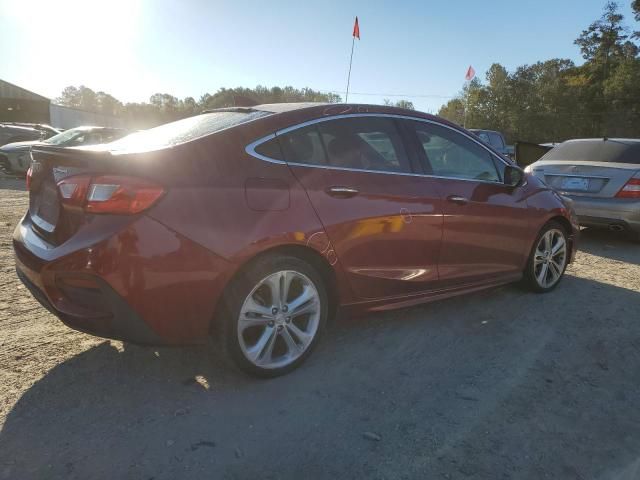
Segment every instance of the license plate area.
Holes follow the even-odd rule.
[[[566,177],[561,180],[560,185],[560,190],[573,191],[580,191],[584,192],[589,191],[590,182],[590,178],[578,177]]]
[[[56,186],[51,180],[46,180],[42,182],[38,191],[33,193],[31,197],[30,208],[30,214],[32,221],[37,228],[49,234],[54,231],[60,215],[60,203]]]

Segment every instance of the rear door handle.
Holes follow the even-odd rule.
[[[452,195],[446,198],[450,202],[461,205],[464,205],[468,203],[468,199],[465,197],[456,195]]]
[[[355,196],[359,194],[359,190],[351,187],[341,186],[333,186],[326,189],[326,193],[332,197],[341,198],[350,198]]]

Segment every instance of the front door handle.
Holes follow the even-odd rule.
[[[465,197],[456,195],[452,195],[448,197],[447,198],[448,201],[456,204],[463,205],[467,204],[469,200]]]
[[[341,198],[350,198],[355,196],[359,194],[359,190],[351,187],[341,186],[333,186],[326,189],[326,193],[332,197]]]

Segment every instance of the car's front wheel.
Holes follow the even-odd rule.
[[[227,353],[239,368],[248,373],[263,377],[273,377],[287,373],[301,364],[309,355],[317,343],[326,323],[328,312],[328,300],[326,288],[322,278],[310,264],[296,257],[281,255],[262,257],[236,278],[228,290],[225,317],[224,340]]]
[[[558,284],[563,276],[568,263],[569,255],[569,247],[567,234],[565,229],[559,222],[551,221],[542,228],[535,242],[525,271],[524,280],[528,287],[534,291],[543,293],[553,290]]]

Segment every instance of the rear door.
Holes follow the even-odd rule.
[[[442,245],[438,265],[442,287],[452,287],[518,276],[521,272],[523,261],[528,252],[530,237],[528,226],[528,210],[523,188],[506,186],[502,181],[505,164],[477,141],[451,128],[433,122],[407,121],[422,149],[422,159],[426,173],[435,177],[443,202],[444,223]]]
[[[364,115],[329,119],[277,134],[284,156],[294,174],[304,186],[324,226],[339,260],[346,271],[355,294],[362,299],[389,297],[420,293],[437,288],[438,284],[437,260],[442,232],[442,205],[434,180],[413,174],[407,150],[395,118]]]

